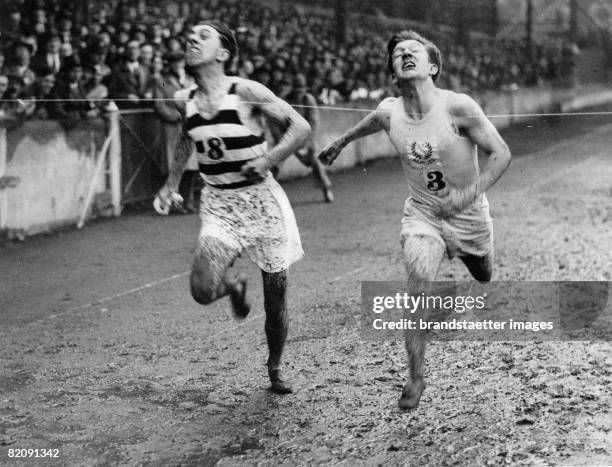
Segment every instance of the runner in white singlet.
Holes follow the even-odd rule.
[[[318,156],[321,161],[329,165],[335,160],[346,145],[358,138],[385,130],[401,157],[410,195],[405,204],[401,227],[401,239],[410,293],[416,295],[428,292],[430,282],[434,280],[444,256],[459,257],[478,281],[489,281],[492,273],[493,255],[493,241],[492,226],[485,191],[496,182],[510,164],[510,151],[492,123],[487,119],[479,105],[467,95],[436,88],[435,81],[441,72],[442,62],[440,51],[434,44],[413,31],[404,31],[393,36],[387,46],[389,70],[400,91],[400,97],[384,99],[376,110],[339,138],[325,147]],[[425,344],[422,331],[406,333],[406,345],[411,373],[399,401],[400,408],[413,408],[417,406],[424,387],[423,369]],[[489,157],[480,173],[477,156],[478,147]]]

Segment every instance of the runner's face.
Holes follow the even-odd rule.
[[[206,25],[198,25],[193,28],[191,33],[188,38],[186,57],[187,64],[191,66],[211,63],[217,60],[225,50],[222,46],[218,32],[212,26]]]
[[[424,45],[415,40],[406,40],[397,44],[393,50],[392,59],[394,74],[398,80],[425,79],[429,76],[434,74],[438,67],[429,61],[429,55]]]

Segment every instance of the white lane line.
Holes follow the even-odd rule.
[[[349,271],[341,275],[336,277],[329,281],[329,283],[333,283],[338,281],[349,276],[357,273],[365,269],[365,267],[360,267]]]
[[[231,325],[225,326],[214,335],[218,336],[223,335],[236,330],[243,326],[256,321],[261,318],[265,318],[265,314],[261,312],[249,317],[243,321],[241,320],[237,320]],[[365,267],[360,267],[351,270],[341,275],[334,278],[327,283],[331,284],[349,276],[357,273],[365,269]]]
[[[219,336],[224,335],[230,332],[235,331],[244,326],[254,322],[260,319],[265,317],[265,312],[263,313],[261,312],[254,315],[248,317],[243,320],[239,320],[235,319],[230,310],[229,314],[233,320],[234,323],[230,322],[220,330],[214,333],[215,337]]]
[[[61,316],[89,308],[93,306],[102,304],[112,300],[136,293],[153,287],[188,275],[191,271],[186,271],[164,278],[160,279],[128,290],[95,300],[85,304],[69,308],[65,310],[40,318],[37,322],[46,319],[55,319]],[[330,280],[329,283],[334,283],[359,272],[365,269],[364,267],[360,267],[351,270]],[[248,321],[252,321],[264,317],[264,313],[253,317]],[[227,329],[220,334],[223,334],[231,329]],[[234,329],[240,326],[240,325],[234,327]]]
[[[88,308],[92,306],[101,304],[112,300],[118,298],[132,294],[161,284],[167,282],[189,275],[190,271],[186,271],[181,273],[180,273],[148,283],[141,286],[130,289],[126,291],[115,294],[81,305],[69,308],[66,310],[42,318],[42,319],[49,318],[53,319],[59,316]]]

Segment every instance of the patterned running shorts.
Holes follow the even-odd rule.
[[[486,196],[482,195],[479,199],[468,208],[448,219],[437,218],[429,209],[415,202],[410,198],[406,199],[401,225],[401,242],[403,247],[405,239],[410,236],[417,235],[427,236],[436,239],[445,247],[447,255],[451,259],[456,256],[473,256],[482,257],[488,255],[493,248],[493,233],[492,220],[489,213],[489,205]]]
[[[297,225],[294,214],[286,194],[270,173],[267,178],[259,184],[237,189],[218,189],[207,186],[202,190],[200,207],[201,229],[199,235],[199,243],[203,246],[209,237],[214,237],[237,251],[246,253],[252,262],[268,273],[273,273],[285,270],[304,255]]]

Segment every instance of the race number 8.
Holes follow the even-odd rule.
[[[446,184],[443,174],[439,171],[433,171],[427,173],[427,181],[428,179],[427,187],[429,191],[436,192],[445,188]]]
[[[223,157],[225,148],[224,143],[222,139],[217,137],[210,137],[206,142],[207,150],[203,141],[198,141],[195,143],[197,152],[201,154],[205,154],[209,158],[215,160],[221,159]]]

